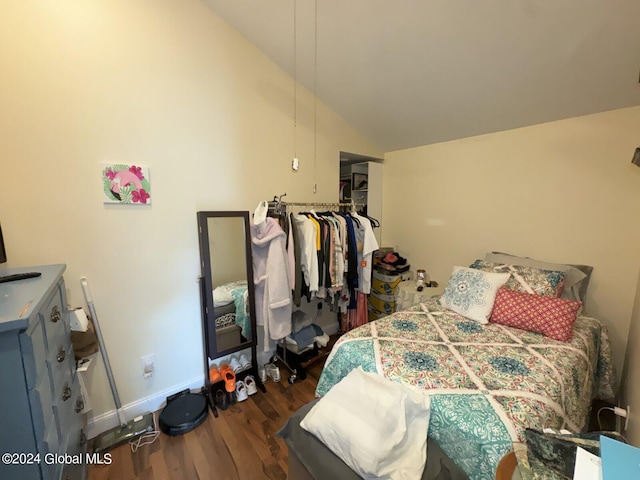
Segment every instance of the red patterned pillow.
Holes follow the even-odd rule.
[[[497,293],[490,321],[509,326],[541,334],[556,340],[568,342],[572,339],[573,331],[573,326],[576,320],[578,312],[582,304],[580,301],[573,301],[547,296],[518,292],[501,286]]]

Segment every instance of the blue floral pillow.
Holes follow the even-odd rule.
[[[444,292],[440,299],[441,305],[469,319],[486,325],[491,314],[498,289],[510,279],[510,273],[499,273],[487,272],[475,269],[455,266]]]

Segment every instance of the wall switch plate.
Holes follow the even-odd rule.
[[[143,375],[145,379],[149,379],[152,377],[155,370],[155,352],[141,357],[141,361],[142,365]]]

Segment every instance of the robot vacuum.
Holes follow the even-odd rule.
[[[161,431],[167,435],[174,436],[184,434],[194,429],[206,420],[208,413],[208,406],[206,397],[198,393],[192,393],[187,389],[167,398],[167,404],[164,408],[159,416],[158,422]]]

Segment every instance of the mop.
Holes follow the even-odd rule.
[[[92,298],[86,278],[82,276],[81,284],[86,302],[93,322],[100,350],[116,408],[116,410],[119,426],[115,427],[100,434],[94,438],[93,449],[94,453],[101,453],[126,442],[141,436],[146,433],[154,431],[154,422],[153,413],[146,413],[133,419],[133,420],[127,423],[122,407],[112,371]]]

